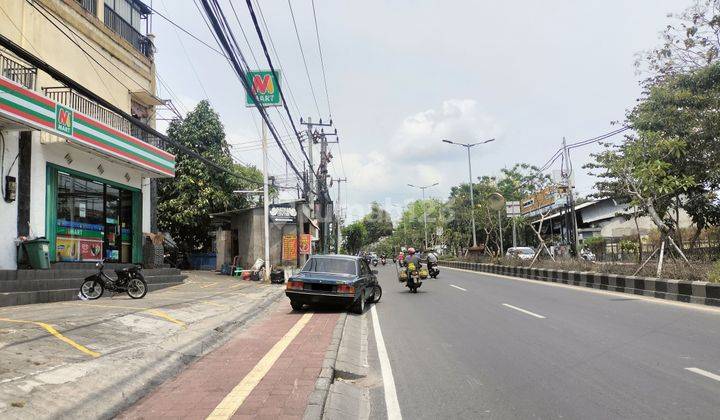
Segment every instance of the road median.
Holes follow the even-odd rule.
[[[573,271],[543,268],[538,268],[458,261],[439,261],[440,266],[541,281],[559,283],[570,285],[651,297],[668,300],[714,306],[720,306],[720,284],[700,281],[689,281],[610,274],[585,271]]]

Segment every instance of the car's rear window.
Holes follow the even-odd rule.
[[[517,250],[519,254],[523,254],[528,255],[534,254],[536,252],[531,248],[520,248]]]
[[[305,272],[316,272],[340,274],[356,275],[356,264],[354,260],[334,258],[320,258],[314,257],[309,260],[301,270]]]

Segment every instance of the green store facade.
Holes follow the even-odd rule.
[[[174,177],[175,160],[173,155],[111,126],[0,76],[0,136],[2,152],[2,178],[4,199],[0,201],[0,269],[15,269],[15,239],[20,236],[44,237],[48,239],[51,262],[91,263],[102,259],[120,263],[141,263],[143,232],[150,232],[150,179]],[[15,197],[11,195],[13,181],[15,185]]]

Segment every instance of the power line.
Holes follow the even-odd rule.
[[[247,5],[249,10],[257,33],[265,56],[272,72],[275,74],[275,70],[266,44],[255,13],[252,4],[251,0],[246,0]],[[293,119],[290,113],[281,85],[278,83],[277,87],[281,98],[282,103],[294,132],[295,132],[302,153],[309,164],[311,163],[310,159],[305,151],[303,146]],[[251,90],[247,91],[251,93]]]
[[[200,78],[196,69],[178,32],[177,31],[177,26],[173,25],[177,39],[180,44],[185,56],[196,79],[204,94],[206,99],[209,99],[209,96],[205,87]],[[160,0],[163,6],[167,11],[167,7],[165,4],[164,0]]]
[[[310,87],[311,92],[316,108],[318,115],[321,115],[319,108],[318,103],[314,89],[311,79],[309,70],[307,62],[305,55],[300,38],[299,33],[294,14],[290,0],[288,0],[288,5],[290,12],[300,51],[304,65],[306,73]]]
[[[294,163],[283,147],[276,130],[265,109],[260,103],[256,94],[253,94],[252,88],[246,76],[248,71],[247,64],[239,48],[236,40],[232,31],[227,24],[227,20],[217,0],[201,0],[204,9],[215,33],[223,48],[226,52],[239,80],[252,100],[258,112],[262,117],[275,141],[283,154],[295,173],[301,178],[301,175]],[[259,29],[256,16],[252,10],[252,5],[248,2],[248,6],[251,12],[256,29]],[[241,66],[241,61],[245,66]],[[261,37],[261,42],[264,42]]]
[[[267,37],[276,60],[278,63],[278,67],[284,75],[285,80],[289,80],[287,73],[284,69],[279,54],[275,45],[262,9],[258,0],[255,0],[255,6],[256,6],[265,30]],[[292,89],[290,84],[288,82],[287,86],[293,106],[298,114],[300,114],[300,111]]]
[[[224,57],[227,59],[227,56],[223,53],[209,44],[190,32],[184,28],[180,26],[170,19],[151,7],[146,5],[153,13],[159,16],[166,21],[176,28],[179,29],[186,34],[211,50]]]
[[[316,35],[317,43],[321,65],[323,80],[327,103],[328,107],[329,117],[332,118],[332,110],[329,95],[327,83],[326,73],[319,32],[317,17],[314,1],[315,0],[311,0]]]

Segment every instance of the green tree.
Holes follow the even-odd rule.
[[[205,163],[170,147],[169,151],[176,154],[176,175],[174,179],[161,180],[158,184],[158,225],[161,231],[169,232],[183,251],[208,250],[211,245],[211,223],[210,214],[231,209],[247,207],[249,204],[245,197],[233,194],[233,190],[255,188],[262,184],[262,175],[256,168],[239,165],[233,162],[225,136],[224,128],[217,113],[212,109],[207,101],[201,101],[182,121],[176,120],[170,123],[167,133],[171,139],[199,153],[204,157],[232,172],[237,173],[239,177],[211,168]],[[240,177],[252,180],[257,182],[242,181]]]
[[[357,254],[363,247],[366,243],[368,234],[364,224],[360,221],[357,221],[343,228],[343,235],[345,239],[344,243],[344,247],[347,253],[351,255]]]
[[[691,6],[679,14],[670,14],[669,18],[673,18],[673,22],[667,25],[661,33],[662,44],[639,55],[636,61],[636,67],[647,74],[646,85],[654,85],[668,78],[694,71],[717,62],[720,54],[720,0],[695,0]]]
[[[370,212],[361,219],[361,223],[365,226],[367,232],[367,236],[366,240],[368,244],[376,242],[382,237],[391,235],[393,231],[392,221],[389,213],[376,202],[372,202]]]

